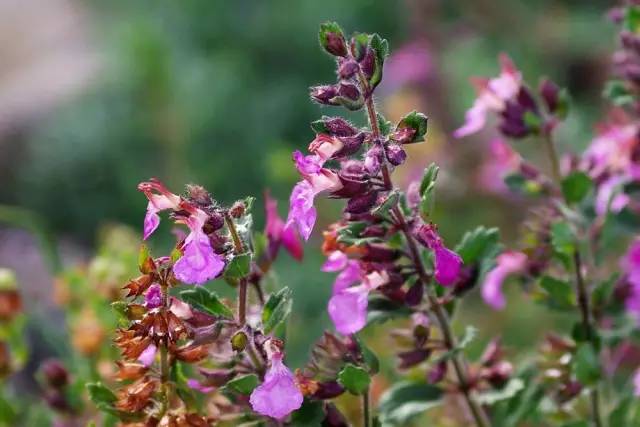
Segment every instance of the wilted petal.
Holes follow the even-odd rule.
[[[250,402],[253,410],[262,415],[268,416],[279,420],[283,419],[302,405],[303,398],[302,394],[296,385],[295,378],[292,372],[283,364],[281,355],[276,354],[272,356],[271,365],[265,375],[264,382],[253,390],[250,397]]]
[[[223,270],[225,266],[224,258],[214,252],[207,236],[201,232],[196,233],[192,232],[187,238],[183,256],[174,264],[174,273],[177,279],[185,283],[194,284],[201,284],[218,276]]]
[[[365,286],[357,286],[344,289],[339,292],[334,294],[329,301],[328,310],[331,319],[337,331],[344,335],[349,335],[357,332],[363,328],[366,324],[366,320],[368,301],[368,295],[369,289]]]
[[[154,362],[157,350],[157,347],[153,344],[149,344],[145,350],[139,355],[138,360],[141,363],[145,366],[148,367]]]
[[[504,281],[510,274],[514,274],[522,271],[526,268],[527,257],[524,253],[518,252],[506,252],[497,257],[497,264],[487,275],[483,284],[481,293],[484,301],[494,309],[503,309],[506,303],[501,287]]]

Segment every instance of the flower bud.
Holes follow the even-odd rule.
[[[229,213],[232,217],[237,219],[241,217],[245,214],[246,208],[246,207],[243,201],[236,201],[229,210]]]
[[[338,105],[335,99],[338,95],[338,90],[336,86],[330,85],[325,85],[323,86],[318,86],[310,88],[310,96],[312,100],[320,104],[327,105]]]
[[[357,129],[353,126],[346,120],[340,117],[323,117],[322,123],[325,127],[327,132],[331,135],[340,136],[338,137],[352,136],[357,133]]]
[[[348,79],[352,77],[356,74],[359,69],[359,66],[357,62],[351,59],[347,59],[340,62],[338,70],[338,76],[342,79]]]
[[[347,45],[341,28],[335,22],[327,22],[320,25],[319,39],[322,46],[329,54],[343,57],[347,55]]]
[[[559,87],[553,82],[549,79],[544,79],[540,85],[539,92],[549,112],[554,113],[558,106],[559,91]]]
[[[242,331],[238,331],[232,336],[231,340],[231,344],[233,351],[240,352],[244,350],[246,348],[248,340],[247,335],[243,332]]]
[[[367,80],[371,78],[375,70],[376,65],[375,62],[376,59],[375,52],[372,48],[368,47],[367,48],[364,56],[360,62],[360,66],[363,73],[367,79]]]
[[[511,363],[507,361],[501,361],[496,364],[487,370],[485,377],[490,384],[496,388],[501,387],[508,381],[510,377],[513,372],[513,367]]]
[[[56,389],[61,388],[68,384],[69,376],[67,371],[61,361],[54,359],[49,359],[44,361],[41,367],[41,371],[44,379],[48,385]]]
[[[419,305],[422,300],[424,293],[424,287],[421,281],[417,281],[413,286],[411,286],[405,296],[405,301],[406,305],[413,307],[414,306]]]
[[[425,349],[416,349],[398,354],[398,358],[401,359],[397,369],[408,369],[417,365],[428,359],[431,353],[431,350]]]
[[[407,154],[401,146],[397,144],[389,144],[386,148],[386,155],[388,160],[392,165],[397,166],[401,165],[406,160]]]
[[[338,86],[338,95],[353,101],[357,100],[361,97],[361,93],[356,85],[350,82],[345,81],[341,81]]]
[[[44,395],[44,399],[50,408],[56,411],[65,412],[71,409],[70,408],[65,396],[64,393],[58,390],[50,390]]]
[[[444,361],[438,363],[429,370],[427,374],[427,379],[428,383],[432,384],[436,384],[443,380],[446,375],[447,371],[447,363]]]
[[[364,247],[365,251],[363,257],[362,256],[363,261],[372,262],[391,262],[396,260],[401,254],[399,250],[387,246],[383,244],[368,244]]]
[[[384,153],[382,148],[379,144],[375,144],[365,153],[364,162],[364,167],[368,173],[373,176],[377,175],[380,171]]]
[[[190,200],[195,203],[198,207],[204,208],[208,207],[212,205],[213,201],[209,193],[204,187],[197,185],[190,184],[186,186],[187,193]]]
[[[316,399],[325,400],[334,398],[344,393],[344,388],[336,381],[327,381],[325,382],[318,383],[318,390],[314,393],[313,397]]]
[[[325,402],[325,417],[322,423],[322,427],[348,427],[349,425],[345,417],[337,408],[334,404],[330,402]]]
[[[357,214],[361,214],[370,211],[375,204],[377,199],[377,191],[372,191],[361,195],[357,195],[349,200],[345,209],[345,213]]]

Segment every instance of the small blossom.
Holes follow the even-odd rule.
[[[224,257],[218,254],[214,253],[207,235],[201,232],[192,232],[185,241],[184,253],[182,257],[175,263],[173,271],[177,279],[185,283],[194,284],[201,284],[218,276],[224,270],[225,264]]]
[[[521,73],[517,70],[512,62],[505,54],[500,56],[501,68],[501,73],[497,78],[476,80],[476,84],[479,93],[473,105],[467,112],[465,116],[465,124],[454,132],[454,137],[461,138],[475,133],[481,130],[485,126],[487,114],[492,111],[500,114],[505,109],[507,101],[514,98],[518,93],[522,85],[522,80]]]
[[[149,201],[144,221],[143,238],[145,241],[157,228],[160,221],[159,212],[168,209],[177,209],[180,203],[180,197],[167,190],[158,180],[153,179],[139,184],[138,189],[143,192]]]
[[[138,361],[144,365],[144,366],[149,367],[154,362],[157,350],[157,347],[153,344],[149,344],[145,350],[138,356]]]
[[[503,309],[506,303],[501,289],[504,281],[509,275],[521,272],[526,268],[527,257],[524,253],[518,252],[505,252],[497,257],[497,265],[487,274],[481,291],[484,301],[494,309]]]
[[[301,260],[303,256],[303,247],[293,226],[285,226],[285,224],[278,214],[277,209],[277,203],[267,192],[265,195],[265,206],[266,218],[265,233],[269,242],[270,248],[270,254],[273,259],[281,244],[282,244],[295,260]]]
[[[333,295],[329,301],[328,310],[331,319],[337,331],[344,335],[349,335],[359,331],[366,325],[366,313],[367,311],[369,290],[365,285],[355,287],[351,287],[341,290]]]
[[[149,309],[159,308],[162,304],[162,294],[160,285],[156,284],[152,284],[148,289],[145,294],[145,306]]]
[[[250,402],[253,410],[260,414],[274,418],[278,420],[282,420],[292,412],[300,408],[302,404],[303,398],[302,394],[296,384],[294,374],[282,363],[282,353],[274,353],[271,358],[271,364],[265,375],[264,382],[253,390],[250,397]]]
[[[441,238],[437,233],[434,226],[423,224],[417,228],[415,234],[416,238],[424,245],[434,252],[434,276],[437,282],[444,286],[448,286],[454,284],[458,279],[463,262],[460,256],[453,251],[445,247]]]

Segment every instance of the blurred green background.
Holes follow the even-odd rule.
[[[297,177],[291,161],[291,150],[304,149],[313,136],[308,124],[323,114],[344,114],[308,102],[307,87],[334,80],[332,60],[320,51],[317,41],[318,23],[335,19],[348,31],[378,32],[389,40],[392,52],[377,102],[390,120],[416,108],[431,117],[427,143],[410,149],[410,162],[396,178],[402,184],[433,160],[443,166],[436,219],[451,246],[469,228],[482,224],[504,227],[503,238],[507,243],[515,237],[515,225],[525,212],[513,208],[523,202],[484,191],[476,185],[475,173],[493,135],[490,131],[461,142],[449,137],[475,96],[467,78],[473,75],[496,75],[498,52],[509,52],[533,87],[543,74],[568,87],[577,107],[573,109],[559,141],[564,150],[575,150],[589,143],[593,121],[603,110],[600,94],[615,43],[615,28],[604,15],[615,3],[602,0],[407,0],[394,2],[366,0],[253,0],[113,1],[27,0],[0,2],[0,205],[0,265],[16,268],[31,310],[50,309],[52,277],[29,234],[16,231],[17,222],[50,231],[67,266],[92,256],[99,228],[106,223],[125,223],[140,231],[146,200],[136,189],[137,183],[155,175],[177,192],[186,183],[200,183],[225,204],[248,195],[258,196],[259,208],[266,188],[280,201],[281,215],[286,215],[288,194]],[[325,307],[333,277],[318,271],[321,261],[319,232],[307,243],[305,261],[299,265],[283,255],[278,264],[278,274],[295,292],[294,316],[288,344],[292,366],[298,367],[304,362],[309,346],[328,324]],[[516,285],[509,289],[510,309],[498,314],[487,309],[474,293],[463,305],[462,316],[482,325],[475,352],[496,329],[503,329],[507,346],[531,345],[556,320],[519,295]],[[337,217],[341,202],[321,200],[318,230]],[[537,160],[535,141],[523,141],[519,147]],[[168,227],[162,229],[157,245],[167,244],[171,239]],[[16,207],[35,213],[35,217],[16,215]],[[257,208],[257,224],[263,224],[262,211]],[[351,115],[355,122],[364,124],[362,115]],[[385,339],[373,339],[381,349]],[[378,329],[369,335],[383,337]]]

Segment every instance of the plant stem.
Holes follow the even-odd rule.
[[[245,325],[246,321],[247,288],[247,278],[245,276],[239,280],[238,287],[238,299],[237,306],[238,322],[241,327]],[[235,223],[229,214],[225,212],[225,220],[234,244],[234,251],[236,255],[244,253],[244,247],[242,241],[236,228]]]
[[[582,324],[587,338],[597,355],[597,349],[596,336],[594,332],[595,328],[591,314],[589,293],[582,272],[583,264],[581,255],[577,246],[573,254],[573,260],[578,301],[581,315]],[[560,170],[557,151],[551,133],[545,133],[543,139],[551,165],[553,177],[562,194],[562,178]],[[601,417],[599,406],[600,397],[597,383],[589,391],[592,419],[596,427],[601,427],[603,424]]]
[[[418,249],[401,210],[395,205],[393,211],[398,220],[401,229],[405,237],[410,250],[412,259],[421,282],[426,289],[428,297],[443,335],[444,341],[448,350],[453,350],[457,344],[447,314],[439,303],[435,294],[429,286],[430,280],[426,272]],[[489,420],[483,408],[474,399],[469,388],[469,383],[466,373],[466,363],[461,355],[454,354],[451,359],[455,372],[466,402],[478,427],[487,427],[491,425]],[[365,97],[366,111],[375,141],[381,137],[374,102],[370,88],[366,79],[360,71],[359,78]],[[382,166],[382,174],[385,188],[388,192],[393,189],[389,170],[385,161]]]
[[[169,408],[169,396],[170,392],[169,387],[169,371],[170,369],[168,357],[168,348],[167,337],[164,337],[160,343],[160,377],[161,385],[162,405],[161,414],[164,415]],[[168,287],[165,281],[161,284],[162,302],[162,306],[161,310],[163,316],[166,316],[166,312],[168,308]]]
[[[370,391],[368,387],[365,392],[362,396],[363,418],[363,426],[365,427],[369,427],[371,426],[370,403]]]

